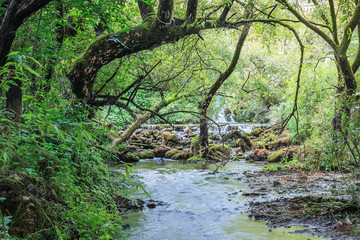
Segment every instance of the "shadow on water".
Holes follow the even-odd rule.
[[[269,229],[263,221],[256,221],[247,217],[247,202],[251,199],[242,195],[242,193],[249,190],[244,180],[243,171],[253,171],[262,169],[262,164],[251,164],[243,162],[230,162],[219,173],[213,174],[212,171],[216,166],[212,164],[205,165],[201,164],[186,164],[176,161],[161,159],[145,160],[139,162],[133,167],[136,177],[143,185],[150,195],[152,199],[162,201],[168,204],[162,206],[158,206],[154,209],[145,208],[142,212],[127,212],[127,216],[124,222],[130,226],[125,239],[153,240],[162,239],[210,239],[238,239],[243,240],[268,239],[275,240],[290,239],[294,240],[311,239],[322,239],[317,237],[293,234],[293,232],[302,228],[274,229]],[[144,193],[136,192],[134,198],[149,199]]]

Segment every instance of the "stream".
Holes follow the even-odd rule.
[[[186,164],[179,161],[158,158],[156,159],[142,160],[134,165],[134,179],[140,181],[152,199],[166,203],[153,209],[145,207],[143,211],[129,211],[124,218],[124,224],[130,228],[126,233],[126,239],[152,240],[165,239],[204,239],[208,240],[229,239],[244,240],[267,239],[275,240],[290,239],[294,240],[307,239],[315,240],[320,238],[307,235],[293,234],[303,229],[299,227],[269,229],[263,221],[256,221],[248,217],[247,210],[247,204],[252,199],[241,194],[251,191],[247,187],[244,171],[259,171],[265,165],[261,163],[248,163],[244,161],[230,162],[216,174],[211,173],[217,167],[213,164]],[[139,190],[133,198],[150,199],[147,195]]]

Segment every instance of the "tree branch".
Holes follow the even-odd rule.
[[[115,71],[112,75],[103,85],[99,90],[95,92],[95,96],[96,95],[102,91],[108,83],[114,79],[117,74],[119,69],[120,69],[122,62],[123,61],[120,61],[118,66]]]
[[[188,0],[186,15],[185,19],[188,24],[195,22],[196,18],[197,9],[198,1],[199,0]]]
[[[234,0],[231,0],[231,2],[228,2],[226,3],[222,13],[219,19],[219,23],[220,22],[226,21],[225,20],[233,4]]]

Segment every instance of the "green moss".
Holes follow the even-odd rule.
[[[141,159],[150,159],[154,158],[154,153],[150,151],[144,151],[137,154],[137,156]]]
[[[281,150],[279,150],[271,154],[267,157],[268,162],[279,162],[283,156],[284,152]]]
[[[263,131],[261,128],[257,128],[253,130],[250,134],[251,135],[258,137]]]
[[[198,155],[197,156],[189,157],[191,158],[187,159],[187,162],[200,162],[204,160]]]
[[[171,125],[169,124],[160,124],[156,125],[157,128],[161,130],[165,128],[171,128]]]
[[[181,151],[175,150],[170,150],[172,151],[167,151],[165,154],[165,158],[172,158],[172,156],[180,152]]]
[[[180,160],[184,159],[184,153],[180,152],[175,154],[171,157],[171,159],[176,160]]]
[[[127,153],[126,155],[126,159],[123,160],[126,162],[136,162],[140,160],[140,158],[134,154],[130,153]]]
[[[162,136],[165,141],[165,143],[171,142],[176,143],[178,140],[178,138],[176,134],[175,133],[167,132],[163,132]]]
[[[243,156],[236,155],[232,157],[232,160],[235,161],[239,161],[246,158],[247,157]]]

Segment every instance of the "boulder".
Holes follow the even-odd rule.
[[[166,152],[170,151],[170,148],[165,146],[162,146],[155,148],[153,151],[154,156],[157,157],[165,157]]]
[[[243,138],[239,138],[236,143],[236,146],[240,148],[241,148],[241,149],[243,152],[250,149],[252,145],[252,144],[251,140],[250,143],[247,138],[246,140]]]
[[[253,130],[250,134],[252,136],[258,137],[263,131],[261,128],[257,128]]]
[[[178,142],[179,140],[176,134],[171,132],[163,132],[162,134],[162,138],[165,145],[169,145],[167,144],[171,143],[173,144]]]
[[[119,156],[119,159],[124,162],[128,163],[132,163],[137,162],[139,161],[139,157],[132,153],[129,153],[129,152],[125,154],[121,154],[121,156]]]
[[[271,163],[282,161],[280,160],[285,159],[290,160],[292,157],[297,151],[297,149],[295,148],[289,148],[285,149],[282,149],[275,152],[271,154],[267,157],[268,162],[272,162]]]
[[[234,161],[239,161],[246,158],[247,157],[239,155],[236,155],[232,156],[231,160]]]
[[[172,158],[175,154],[182,153],[180,151],[176,150],[169,150],[171,151],[167,151],[165,154],[165,158]]]
[[[243,156],[243,151],[241,147],[237,148],[236,148],[234,152],[235,155]]]
[[[275,150],[281,148],[286,147],[290,145],[290,140],[287,138],[282,138],[280,139],[274,140],[267,143],[268,147],[268,149],[273,150]]]
[[[219,144],[220,145],[215,145],[211,146],[207,155],[207,156],[209,159],[218,161],[223,160],[230,159],[231,151],[229,147],[227,145]]]
[[[143,151],[136,154],[136,156],[137,156],[141,159],[150,159],[154,158],[154,153],[150,151]]]
[[[233,130],[227,134],[222,138],[222,142],[224,142],[228,140],[235,139],[241,139],[239,138],[243,139],[248,146],[251,146],[251,141],[249,137],[250,136],[248,136],[244,133],[238,130]]]
[[[264,149],[255,149],[254,151],[249,154],[246,158],[246,160],[260,161],[264,161],[268,159],[267,158],[270,154],[270,152],[268,150]]]
[[[185,157],[183,152],[179,152],[171,156],[171,159],[176,160],[183,160],[187,158]]]
[[[194,162],[192,163],[196,162],[194,163],[198,162],[202,162],[204,160],[198,155],[194,156],[193,156],[187,159],[187,162]]]

